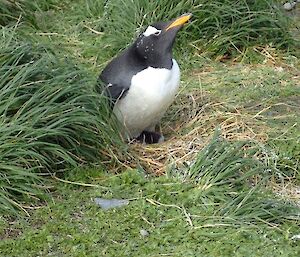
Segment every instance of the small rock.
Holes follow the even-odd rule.
[[[96,204],[100,206],[102,209],[107,210],[112,208],[124,206],[129,204],[129,200],[123,199],[111,199],[95,198],[94,200]]]
[[[143,237],[145,237],[149,236],[149,232],[143,229],[142,230],[141,228],[140,233]]]

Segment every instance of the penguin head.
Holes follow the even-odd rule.
[[[148,26],[143,33],[141,33],[135,42],[134,45],[135,50],[139,57],[151,66],[155,67],[164,68],[170,68],[172,65],[172,49],[177,33],[182,27],[186,23],[189,21],[192,15],[190,14],[185,14],[178,17],[171,21],[167,22],[158,22]]]

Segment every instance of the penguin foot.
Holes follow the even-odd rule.
[[[163,135],[159,134],[159,133],[147,131],[143,131],[136,139],[142,143],[151,144],[157,143],[161,143],[164,142],[164,138]]]

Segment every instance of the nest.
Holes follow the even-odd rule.
[[[164,173],[171,167],[179,168],[188,163],[190,163],[195,159],[198,152],[207,144],[217,127],[221,129],[223,137],[229,140],[255,140],[263,142],[267,140],[267,128],[262,121],[259,120],[259,115],[251,113],[246,109],[242,107],[238,108],[234,107],[227,103],[215,101],[207,94],[195,90],[187,94],[180,94],[162,122],[163,126],[161,129],[165,135],[166,141],[160,144],[150,145],[146,145],[133,142],[129,145],[130,154],[133,158],[128,159],[122,164],[126,163],[126,167],[137,168],[141,168],[151,173],[159,175]]]

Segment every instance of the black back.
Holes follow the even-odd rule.
[[[110,98],[113,103],[118,99],[120,99],[125,96],[130,86],[131,80],[134,75],[143,70],[147,68],[147,64],[134,53],[133,47],[129,47],[129,48],[125,50],[117,57],[110,62],[104,69],[100,75],[98,81],[100,85],[100,89],[101,91],[105,90],[106,95]]]

